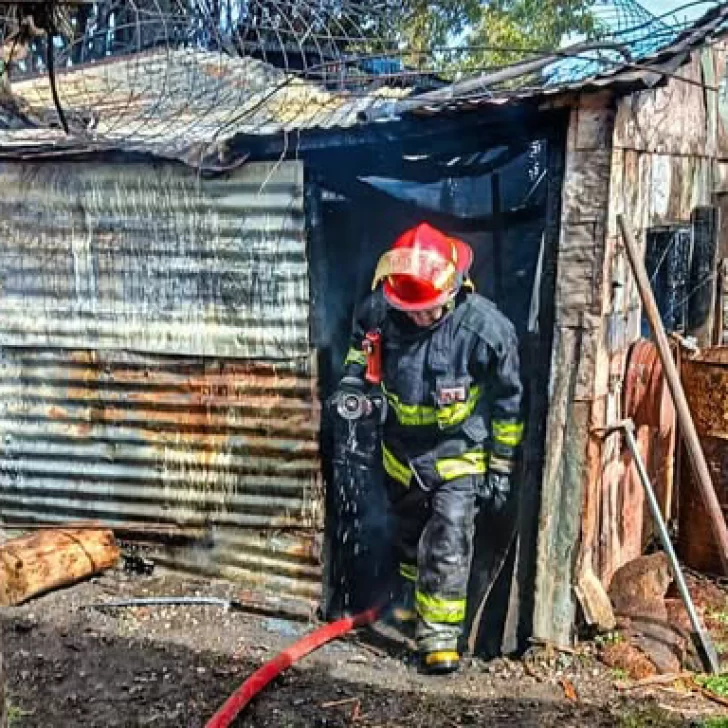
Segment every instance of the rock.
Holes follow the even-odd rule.
[[[586,623],[594,627],[599,631],[606,632],[613,630],[615,626],[615,615],[609,598],[600,581],[590,569],[584,569],[580,575],[575,586],[575,593],[579,602]]]
[[[676,629],[688,636],[692,631],[692,626],[686,609],[681,599],[677,598],[667,598],[665,602],[667,613],[667,621]]]
[[[614,574],[608,592],[616,614],[632,617],[640,616],[667,621],[667,611],[663,600],[672,580],[666,555],[661,552],[652,555],[640,557],[626,564]]]
[[[650,620],[635,618],[632,622],[632,630],[630,636],[633,642],[653,663],[660,674],[679,673],[682,669],[686,651],[686,640],[666,622],[662,623]]]

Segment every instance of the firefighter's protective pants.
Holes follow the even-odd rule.
[[[467,475],[440,484],[430,492],[425,492],[413,480],[408,487],[388,477],[388,487],[393,508],[398,524],[398,541],[401,578],[415,582],[414,596],[417,619],[416,637],[418,649],[421,653],[440,651],[456,651],[466,615],[466,597],[473,547],[476,488],[478,476]]]

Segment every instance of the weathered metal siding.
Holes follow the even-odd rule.
[[[226,177],[204,181],[191,170],[169,164],[0,164],[0,346],[127,349],[150,352],[257,359],[299,357],[309,353],[309,290],[303,214],[303,173],[301,163],[247,165]]]
[[[320,420],[315,367],[308,337],[309,298],[300,165],[250,165],[226,180],[204,181],[185,170],[163,166],[0,166],[0,342],[0,515],[7,521],[60,521],[97,518],[109,523],[165,523],[196,530],[197,539],[183,547],[157,547],[156,559],[172,568],[235,578],[254,594],[253,601],[315,602],[321,593],[320,534],[323,518],[318,443]]]
[[[681,368],[681,375],[694,421],[724,516],[728,515],[728,347],[716,347],[701,351],[699,356],[684,361]],[[688,566],[714,574],[724,574],[719,547],[714,538],[711,529],[705,526],[709,521],[688,453],[683,449],[681,464],[681,476],[679,522],[679,547],[680,555]]]

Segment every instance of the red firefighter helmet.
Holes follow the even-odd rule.
[[[405,311],[421,311],[443,305],[456,295],[472,263],[473,253],[469,245],[457,239],[448,236],[426,223],[422,223],[400,235],[389,251],[381,257],[376,270],[372,288],[376,287],[380,281],[384,280],[383,291],[386,299],[393,307]]]

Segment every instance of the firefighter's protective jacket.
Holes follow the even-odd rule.
[[[388,306],[381,291],[377,289],[356,310],[350,346],[345,362],[345,376],[364,378],[366,359],[362,344],[368,331],[380,330],[382,339],[383,390],[389,405],[383,440],[384,468],[391,477],[408,486],[412,477],[416,477],[426,490],[459,477],[486,473],[488,466],[488,456],[511,459],[522,438],[521,404],[522,390],[519,374],[518,343],[514,327],[492,303],[478,294],[461,292],[438,322],[428,328],[418,327],[404,314]]]

